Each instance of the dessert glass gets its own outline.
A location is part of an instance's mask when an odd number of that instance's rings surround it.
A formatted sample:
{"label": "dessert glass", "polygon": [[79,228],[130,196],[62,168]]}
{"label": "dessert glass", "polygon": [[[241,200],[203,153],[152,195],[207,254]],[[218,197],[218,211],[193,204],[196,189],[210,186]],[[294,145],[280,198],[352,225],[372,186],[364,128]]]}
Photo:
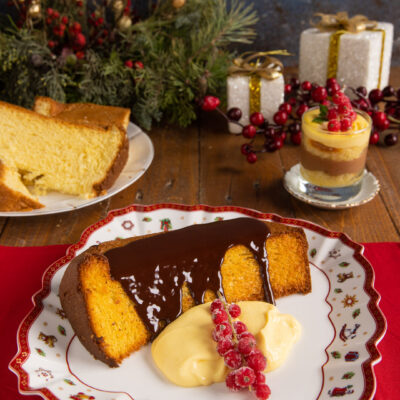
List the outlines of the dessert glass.
{"label": "dessert glass", "polygon": [[350,130],[345,132],[329,132],[323,125],[312,120],[319,114],[319,108],[315,107],[304,113],[302,120],[302,140],[300,160],[300,190],[315,199],[326,201],[345,201],[357,195],[360,191],[365,169],[366,158],[372,123],[371,119],[367,113],[355,109],[357,118]]}

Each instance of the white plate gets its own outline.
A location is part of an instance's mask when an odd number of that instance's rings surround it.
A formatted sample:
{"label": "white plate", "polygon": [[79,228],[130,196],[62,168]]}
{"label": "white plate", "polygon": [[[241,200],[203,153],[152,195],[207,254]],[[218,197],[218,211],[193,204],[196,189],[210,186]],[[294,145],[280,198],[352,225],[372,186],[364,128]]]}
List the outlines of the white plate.
{"label": "white plate", "polygon": [[19,217],[45,215],[65,212],[74,210],[92,205],[102,201],[120,192],[140,178],[149,167],[154,157],[154,148],[149,136],[145,133],[137,126],[130,122],[128,126],[127,133],[129,141],[129,154],[127,162],[120,175],[105,195],[89,199],[85,199],[78,196],[69,195],[53,191],[44,196],[38,196],[39,201],[46,207],[30,211],[10,212],[0,212],[0,217]]}
{"label": "white plate", "polygon": [[296,164],[288,171],[286,173],[284,177],[284,187],[290,194],[299,200],[319,208],[334,210],[340,210],[362,205],[372,200],[378,193],[380,189],[380,184],[376,177],[370,172],[365,171],[362,179],[363,179],[360,192],[354,197],[345,201],[326,201],[315,199],[309,196],[301,191],[298,177],[300,176],[300,164]]}
{"label": "white plate", "polygon": [[58,292],[59,283],[70,260],[92,245],[108,240],[180,228],[188,225],[245,216],[302,227],[307,234],[313,291],[307,296],[295,295],[277,300],[277,306],[282,312],[293,314],[303,326],[302,336],[284,366],[266,376],[272,391],[271,400],[311,400],[345,396],[346,400],[371,399],[376,389],[373,365],[381,359],[376,346],[386,331],[386,322],[378,306],[379,296],[373,287],[374,274],[370,264],[362,255],[363,247],[352,241],[343,233],[332,232],[309,222],[276,216],[238,207],[217,207],[162,204],[150,206],[132,206],[111,212],[105,219],[88,228],[82,235],[80,242],[70,247],[66,255],[48,268],[43,277],[43,287],[34,297],[34,308],[21,323],[17,336],[19,349],[9,366],[19,377],[19,391],[24,394],[40,394],[44,399],[147,400],[171,399],[178,400],[236,400],[255,399],[250,393],[230,393],[223,383],[199,388],[181,388],[166,381],[153,365],[148,346],[130,356],[119,368],[111,369],[101,362],[93,359],[76,338],[60,307]]}

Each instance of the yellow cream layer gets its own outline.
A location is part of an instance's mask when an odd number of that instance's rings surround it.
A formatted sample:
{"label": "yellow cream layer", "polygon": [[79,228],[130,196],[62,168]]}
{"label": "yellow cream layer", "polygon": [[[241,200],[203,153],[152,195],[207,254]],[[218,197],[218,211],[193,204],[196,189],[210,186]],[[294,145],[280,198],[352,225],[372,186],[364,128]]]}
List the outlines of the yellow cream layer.
{"label": "yellow cream layer", "polygon": [[358,173],[347,173],[335,176],[329,175],[321,171],[314,171],[306,169],[301,165],[300,170],[301,174],[305,180],[315,185],[325,187],[340,187],[347,186],[351,185],[355,183],[361,178],[362,174]]}
{"label": "yellow cream layer", "polygon": [[369,121],[361,115],[357,114],[357,119],[353,124],[352,129],[346,132],[337,132],[331,133],[328,131],[323,129],[321,124],[312,122],[314,118],[318,116],[319,112],[319,108],[305,113],[303,117],[302,126],[303,136],[307,137],[312,140],[319,142],[325,146],[341,149],[352,147],[359,147],[363,148],[368,145],[371,127]]}
{"label": "yellow cream layer", "polygon": [[[216,343],[212,339],[212,331],[214,327],[210,312],[210,302],[192,308],[184,313],[176,320],[167,326],[154,341],[151,348],[153,360],[164,376],[174,384],[185,387],[201,386],[224,381],[228,371],[221,356],[216,352]],[[272,371],[282,365],[288,356],[294,343],[298,340],[301,334],[301,325],[293,316],[280,313],[276,307],[268,303],[255,301],[238,302],[242,312],[239,319],[247,325],[248,329],[256,338],[258,347],[267,358],[267,367],[266,372]]]}

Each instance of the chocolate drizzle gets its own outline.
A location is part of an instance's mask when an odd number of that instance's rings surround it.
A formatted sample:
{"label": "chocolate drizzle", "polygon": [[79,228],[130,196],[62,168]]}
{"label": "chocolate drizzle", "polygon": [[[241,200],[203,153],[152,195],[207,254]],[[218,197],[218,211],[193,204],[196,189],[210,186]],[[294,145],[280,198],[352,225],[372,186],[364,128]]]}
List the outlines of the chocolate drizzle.
{"label": "chocolate drizzle", "polygon": [[259,265],[261,274],[264,284],[265,300],[270,303],[274,303],[268,272],[268,265],[265,242],[270,232],[267,226],[263,222],[249,218],[239,218],[230,220],[191,226],[174,231],[149,237],[144,240],[134,241],[124,246],[107,251],[104,255],[109,259],[111,277],[120,282],[126,292],[134,302],[136,311],[150,332],[154,335],[159,333],[161,321],[170,322],[176,319],[182,312],[182,297],[181,288],[185,281],[196,304],[202,303],[207,288],[215,293],[219,291],[223,294],[221,271],[225,253],[230,247],[237,245],[243,245],[251,251]]}

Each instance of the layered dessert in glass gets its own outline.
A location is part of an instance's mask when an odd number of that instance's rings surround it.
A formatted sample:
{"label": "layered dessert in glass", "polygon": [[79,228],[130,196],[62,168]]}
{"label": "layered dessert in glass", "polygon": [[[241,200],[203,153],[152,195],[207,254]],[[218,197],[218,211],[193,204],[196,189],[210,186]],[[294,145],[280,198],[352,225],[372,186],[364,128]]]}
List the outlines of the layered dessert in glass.
{"label": "layered dessert in glass", "polygon": [[332,98],[332,102],[309,110],[303,115],[302,124],[302,141],[300,163],[300,168],[304,192],[313,197],[329,201],[339,201],[348,199],[356,195],[360,191],[362,179],[364,172],[371,128],[371,120],[368,114],[358,110],[354,110],[349,99],[340,91]]}

